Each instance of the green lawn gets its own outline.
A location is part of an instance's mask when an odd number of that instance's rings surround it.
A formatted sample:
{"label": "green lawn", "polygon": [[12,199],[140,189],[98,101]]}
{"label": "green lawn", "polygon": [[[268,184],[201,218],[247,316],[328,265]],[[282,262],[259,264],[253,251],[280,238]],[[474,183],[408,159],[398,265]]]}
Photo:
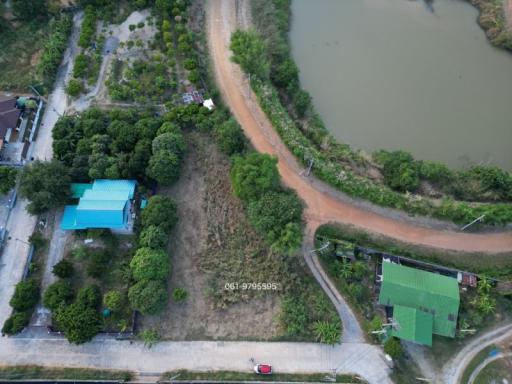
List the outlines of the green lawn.
{"label": "green lawn", "polygon": [[[270,376],[256,375],[253,373],[244,373],[227,371],[195,372],[180,370],[182,371],[172,371],[164,374],[164,379],[174,378],[173,381],[198,380],[216,380],[229,382],[246,381],[269,381],[310,382],[325,382],[328,375],[328,373],[309,374],[275,374]],[[367,383],[355,376],[349,375],[336,375],[336,383]]]}
{"label": "green lawn", "polygon": [[25,366],[12,366],[0,367],[0,380],[16,380],[39,379],[64,380],[112,380],[129,381],[133,375],[127,371],[119,371],[101,370],[78,368],[54,368],[31,365],[27,365]]}

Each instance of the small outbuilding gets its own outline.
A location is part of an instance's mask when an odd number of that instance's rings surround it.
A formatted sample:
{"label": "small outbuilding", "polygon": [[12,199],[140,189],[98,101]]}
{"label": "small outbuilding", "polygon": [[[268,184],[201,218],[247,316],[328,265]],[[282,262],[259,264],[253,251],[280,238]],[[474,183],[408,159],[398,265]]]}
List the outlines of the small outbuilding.
{"label": "small outbuilding", "polygon": [[132,180],[97,180],[92,184],[74,184],[70,187],[74,198],[79,198],[78,205],[66,206],[61,224],[61,228],[65,230],[90,229],[98,229],[103,228],[122,231],[129,231],[131,226],[131,218],[133,202],[136,186],[136,181]]}

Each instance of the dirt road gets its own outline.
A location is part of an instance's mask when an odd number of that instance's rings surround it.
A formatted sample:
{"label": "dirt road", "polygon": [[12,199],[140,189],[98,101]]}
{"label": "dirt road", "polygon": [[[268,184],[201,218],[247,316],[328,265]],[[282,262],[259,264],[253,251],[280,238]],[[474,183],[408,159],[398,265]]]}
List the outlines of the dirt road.
{"label": "dirt road", "polygon": [[[512,233],[472,234],[423,227],[367,210],[347,202],[347,198],[338,191],[315,179],[301,176],[301,167],[282,142],[264,113],[257,104],[256,97],[250,90],[243,74],[238,67],[230,61],[229,41],[231,34],[237,27],[237,15],[245,3],[232,0],[209,1],[208,28],[210,48],[216,79],[224,100],[250,139],[256,150],[278,156],[278,167],[284,183],[295,190],[306,204],[305,216],[310,228],[315,228],[324,223],[335,221],[354,225],[358,228],[387,236],[405,242],[434,248],[468,252],[496,253],[512,251]],[[242,20],[242,25],[247,23]]]}

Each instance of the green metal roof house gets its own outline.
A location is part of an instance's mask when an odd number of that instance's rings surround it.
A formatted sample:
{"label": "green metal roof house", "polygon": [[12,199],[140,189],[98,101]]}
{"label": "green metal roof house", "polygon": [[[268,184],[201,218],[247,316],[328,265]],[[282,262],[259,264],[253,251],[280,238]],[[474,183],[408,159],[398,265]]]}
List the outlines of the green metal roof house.
{"label": "green metal roof house", "polygon": [[79,204],[75,206],[66,206],[61,224],[61,228],[65,230],[71,230],[95,228],[105,228],[117,230],[128,230],[131,210],[131,201],[134,196],[136,185],[136,181],[130,180],[97,180],[92,184],[72,184],[71,189],[73,197],[80,199]]}
{"label": "green metal roof house", "polygon": [[450,337],[455,336],[460,299],[457,279],[438,274],[383,261],[382,284],[378,302],[383,305],[393,307],[393,326],[391,334],[401,339],[432,346],[432,334]]}

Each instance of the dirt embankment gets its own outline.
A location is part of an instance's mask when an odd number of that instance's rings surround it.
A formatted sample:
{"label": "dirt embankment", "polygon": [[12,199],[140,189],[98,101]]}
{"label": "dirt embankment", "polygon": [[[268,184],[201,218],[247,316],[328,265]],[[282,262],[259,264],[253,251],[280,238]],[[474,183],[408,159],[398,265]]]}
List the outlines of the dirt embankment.
{"label": "dirt embankment", "polygon": [[301,168],[291,153],[282,142],[256,101],[256,96],[248,90],[248,85],[239,68],[230,61],[231,53],[229,49],[230,34],[237,28],[236,10],[231,6],[233,2],[226,0],[209,1],[208,18],[208,34],[214,71],[219,88],[225,101],[251,141],[256,150],[278,156],[278,167],[284,183],[295,190],[307,206],[305,216],[311,229],[327,222],[336,221],[353,225],[358,228],[393,238],[402,242],[440,249],[467,252],[479,252],[488,254],[512,251],[512,233],[479,234],[472,234],[426,228],[364,209],[360,204],[347,201],[347,197],[315,179],[302,176]]}

